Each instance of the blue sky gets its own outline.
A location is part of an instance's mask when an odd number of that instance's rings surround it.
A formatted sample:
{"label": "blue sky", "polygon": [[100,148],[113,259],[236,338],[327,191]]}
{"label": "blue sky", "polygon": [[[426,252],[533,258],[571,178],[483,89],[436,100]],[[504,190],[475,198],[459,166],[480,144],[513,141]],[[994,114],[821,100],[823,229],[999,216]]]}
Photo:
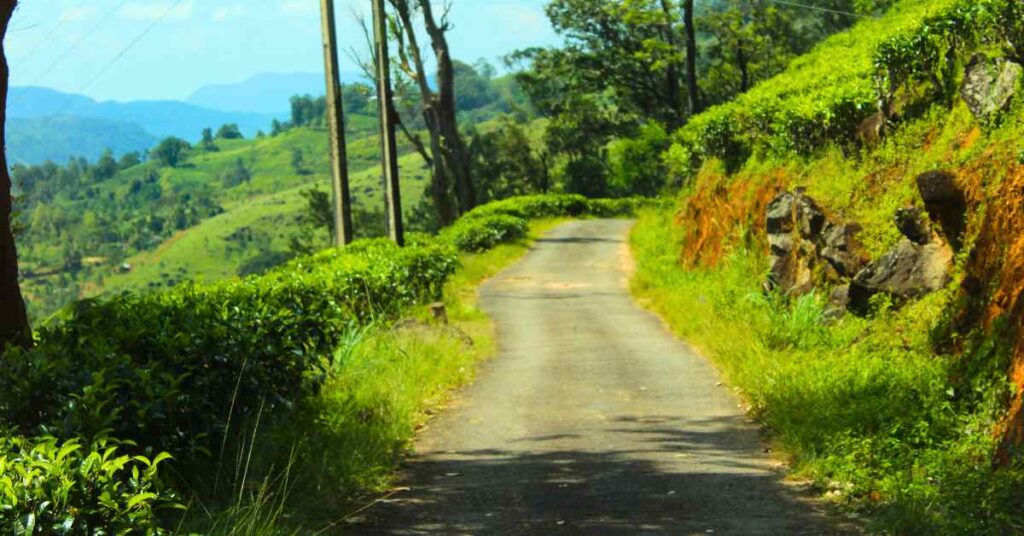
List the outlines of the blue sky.
{"label": "blue sky", "polygon": [[[12,70],[12,85],[39,85],[69,92],[79,92],[100,100],[184,99],[196,89],[207,84],[237,82],[261,72],[319,72],[322,68],[319,26],[319,0],[22,0],[8,31],[6,46]],[[497,65],[496,58],[517,48],[550,44],[558,41],[542,12],[546,0],[454,0],[450,44],[454,57],[472,62],[483,57]],[[369,13],[370,0],[336,0],[341,43],[361,46],[363,38],[350,13],[354,10]],[[166,16],[118,59],[114,59],[166,12]],[[342,70],[356,70],[347,57],[342,54]]]}

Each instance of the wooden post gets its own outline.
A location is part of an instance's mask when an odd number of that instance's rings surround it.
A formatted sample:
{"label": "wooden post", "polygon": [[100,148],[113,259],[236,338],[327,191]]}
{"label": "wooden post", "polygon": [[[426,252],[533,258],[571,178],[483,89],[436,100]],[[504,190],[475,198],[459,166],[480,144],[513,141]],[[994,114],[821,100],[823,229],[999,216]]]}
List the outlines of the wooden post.
{"label": "wooden post", "polygon": [[373,0],[374,37],[377,61],[377,76],[378,102],[380,113],[382,153],[382,166],[385,183],[385,197],[390,237],[400,246],[404,246],[404,232],[402,216],[397,146],[395,133],[396,121],[391,84],[386,12],[384,6],[384,0]]}
{"label": "wooden post", "polygon": [[333,0],[321,0],[321,8],[325,67],[328,122],[329,126],[335,229],[335,246],[342,247],[353,241],[353,229],[351,211],[351,198],[349,184],[342,89],[339,76],[338,51],[335,26],[335,18]]}

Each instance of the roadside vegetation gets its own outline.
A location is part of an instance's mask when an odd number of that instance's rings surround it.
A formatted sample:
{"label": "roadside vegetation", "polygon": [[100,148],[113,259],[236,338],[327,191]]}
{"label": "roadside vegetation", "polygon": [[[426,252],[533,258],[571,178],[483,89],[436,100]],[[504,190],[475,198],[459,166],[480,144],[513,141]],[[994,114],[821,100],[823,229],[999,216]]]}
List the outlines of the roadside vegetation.
{"label": "roadside vegetation", "polygon": [[[686,184],[660,208],[643,212],[632,238],[638,265],[633,291],[677,332],[715,362],[763,424],[771,441],[790,460],[795,476],[809,479],[841,514],[864,521],[870,531],[887,534],[1009,534],[1023,530],[1024,473],[1013,419],[1021,386],[1010,372],[1019,363],[1020,333],[1013,300],[1019,287],[1019,208],[1024,104],[1018,92],[1011,108],[979,121],[958,96],[965,66],[975,53],[1012,57],[1021,34],[1004,35],[1015,23],[1012,2],[909,1],[898,3],[886,18],[861,23],[849,32],[832,37],[780,75],[729,104],[709,110],[675,133],[665,158]],[[862,250],[874,258],[891,248],[901,236],[893,223],[895,209],[920,203],[914,178],[933,169],[953,173],[969,199],[964,246],[954,260],[949,285],[910,303],[878,294],[868,316],[836,315],[828,306],[835,283],[819,285],[813,292],[790,295],[765,289],[770,265],[765,209],[778,192],[800,188],[834,217],[859,223]],[[883,120],[885,135],[865,140],[857,130],[887,98],[900,102],[899,112]]]}
{"label": "roadside vegetation", "polygon": [[[188,284],[168,291],[79,302],[38,332],[34,350],[11,350],[1,374],[0,417],[7,427],[0,453],[0,506],[4,530],[86,534],[98,527],[121,527],[154,533],[189,532],[236,534],[273,534],[327,528],[386,488],[418,425],[474,374],[475,364],[493,350],[489,320],[474,308],[477,284],[523,254],[531,238],[527,217],[539,220],[538,231],[547,227],[544,219],[632,212],[637,202],[588,200],[578,196],[537,196],[504,201],[465,216],[457,232],[412,237],[413,244],[403,249],[379,238],[297,259],[264,275],[206,285]],[[444,302],[447,314],[439,318],[428,313],[426,304]],[[512,221],[511,231],[493,223]]]}

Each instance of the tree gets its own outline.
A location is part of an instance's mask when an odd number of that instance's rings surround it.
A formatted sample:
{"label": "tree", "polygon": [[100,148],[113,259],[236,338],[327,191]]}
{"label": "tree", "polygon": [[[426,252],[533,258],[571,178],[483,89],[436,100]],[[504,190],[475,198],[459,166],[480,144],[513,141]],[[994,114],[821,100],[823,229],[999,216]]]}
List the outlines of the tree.
{"label": "tree", "polygon": [[[13,346],[30,347],[33,342],[25,305],[18,279],[18,268],[17,251],[11,225],[13,208],[11,190],[12,182],[7,162],[6,149],[0,152],[0,353]],[[17,3],[15,0],[0,3],[0,111],[0,141],[6,137],[6,109],[9,80],[9,69],[3,39],[8,29],[8,25]]]}
{"label": "tree", "polygon": [[141,162],[141,156],[139,152],[134,151],[123,154],[121,158],[118,163],[118,169],[122,170],[130,168],[140,164]]}
{"label": "tree", "polygon": [[98,160],[92,171],[93,179],[99,181],[109,179],[117,173],[118,169],[118,162],[114,159],[112,151],[110,149],[106,149]]}
{"label": "tree", "polygon": [[223,124],[218,130],[216,136],[219,139],[231,140],[232,139],[245,139],[237,124]]}
{"label": "tree", "polygon": [[[451,28],[448,18],[448,4],[439,19],[435,17],[432,2],[428,0],[390,0],[397,19],[391,24],[398,47],[398,67],[413,83],[419,91],[423,117],[430,139],[429,153],[424,145],[403,126],[403,130],[432,168],[431,195],[442,226],[453,222],[456,214],[468,212],[476,205],[476,194],[472,178],[470,154],[462,139],[458,128],[455,80],[455,65],[445,35]],[[436,90],[429,82],[424,56],[418,40],[414,16],[415,12],[419,14],[430,42],[435,64],[434,83]],[[449,191],[453,184],[458,205],[453,206]]]}
{"label": "tree", "polygon": [[249,167],[245,163],[242,158],[237,158],[233,169],[226,172],[222,178],[223,183],[225,188],[229,188],[250,182],[252,178],[252,173]]}
{"label": "tree", "polygon": [[215,144],[214,139],[213,133],[211,128],[207,127],[202,130],[201,137],[200,145],[203,150],[209,152],[213,152],[218,150]]}
{"label": "tree", "polygon": [[163,166],[170,167],[176,167],[183,162],[190,147],[186,141],[172,136],[164,139],[155,148],[151,150],[151,156],[159,163]]}
{"label": "tree", "polygon": [[297,175],[305,175],[310,172],[305,167],[304,153],[301,148],[293,147],[291,150],[291,166]]}

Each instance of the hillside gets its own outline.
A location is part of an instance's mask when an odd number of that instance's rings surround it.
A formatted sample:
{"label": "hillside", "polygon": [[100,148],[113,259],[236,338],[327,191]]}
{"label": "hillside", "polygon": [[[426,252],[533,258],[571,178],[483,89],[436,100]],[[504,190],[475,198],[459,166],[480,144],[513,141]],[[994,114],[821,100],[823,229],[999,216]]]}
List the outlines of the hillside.
{"label": "hillside", "polygon": [[1022,527],[1021,398],[1024,330],[1021,287],[1024,229],[1020,208],[1024,185],[1024,95],[1018,63],[1024,59],[1019,4],[1001,1],[907,0],[897,3],[887,15],[830,38],[784,71],[728,104],[709,109],[674,134],[665,159],[683,187],[671,204],[643,216],[632,238],[639,262],[633,290],[721,368],[799,475],[813,480],[817,490],[850,519],[867,520],[870,530],[888,534],[1010,534]]}
{"label": "hillside", "polygon": [[[48,314],[76,296],[86,297],[114,290],[133,290],[169,286],[191,278],[211,280],[262,270],[295,255],[289,248],[293,237],[311,239],[313,248],[329,245],[328,232],[308,227],[301,217],[310,210],[302,192],[312,188],[330,192],[326,131],[319,128],[293,128],[279,135],[251,140],[216,140],[214,150],[191,149],[184,165],[165,167],[154,161],[129,166],[90,186],[63,186],[58,176],[31,190],[27,219],[31,231],[21,245],[25,289],[36,315]],[[381,187],[377,157],[379,149],[373,117],[350,116],[349,158],[353,198],[357,212],[370,218],[358,232],[375,234],[383,224]],[[401,146],[404,208],[412,215],[422,195],[427,173],[420,158]],[[303,156],[299,169],[293,164],[296,152]]]}
{"label": "hillside", "polygon": [[109,148],[116,157],[131,152],[144,152],[156,144],[157,139],[136,123],[118,120],[89,117],[65,116],[22,118],[9,118],[7,124],[7,147],[9,160],[18,164],[39,164],[48,160],[63,163],[74,157],[84,157],[94,162]]}

